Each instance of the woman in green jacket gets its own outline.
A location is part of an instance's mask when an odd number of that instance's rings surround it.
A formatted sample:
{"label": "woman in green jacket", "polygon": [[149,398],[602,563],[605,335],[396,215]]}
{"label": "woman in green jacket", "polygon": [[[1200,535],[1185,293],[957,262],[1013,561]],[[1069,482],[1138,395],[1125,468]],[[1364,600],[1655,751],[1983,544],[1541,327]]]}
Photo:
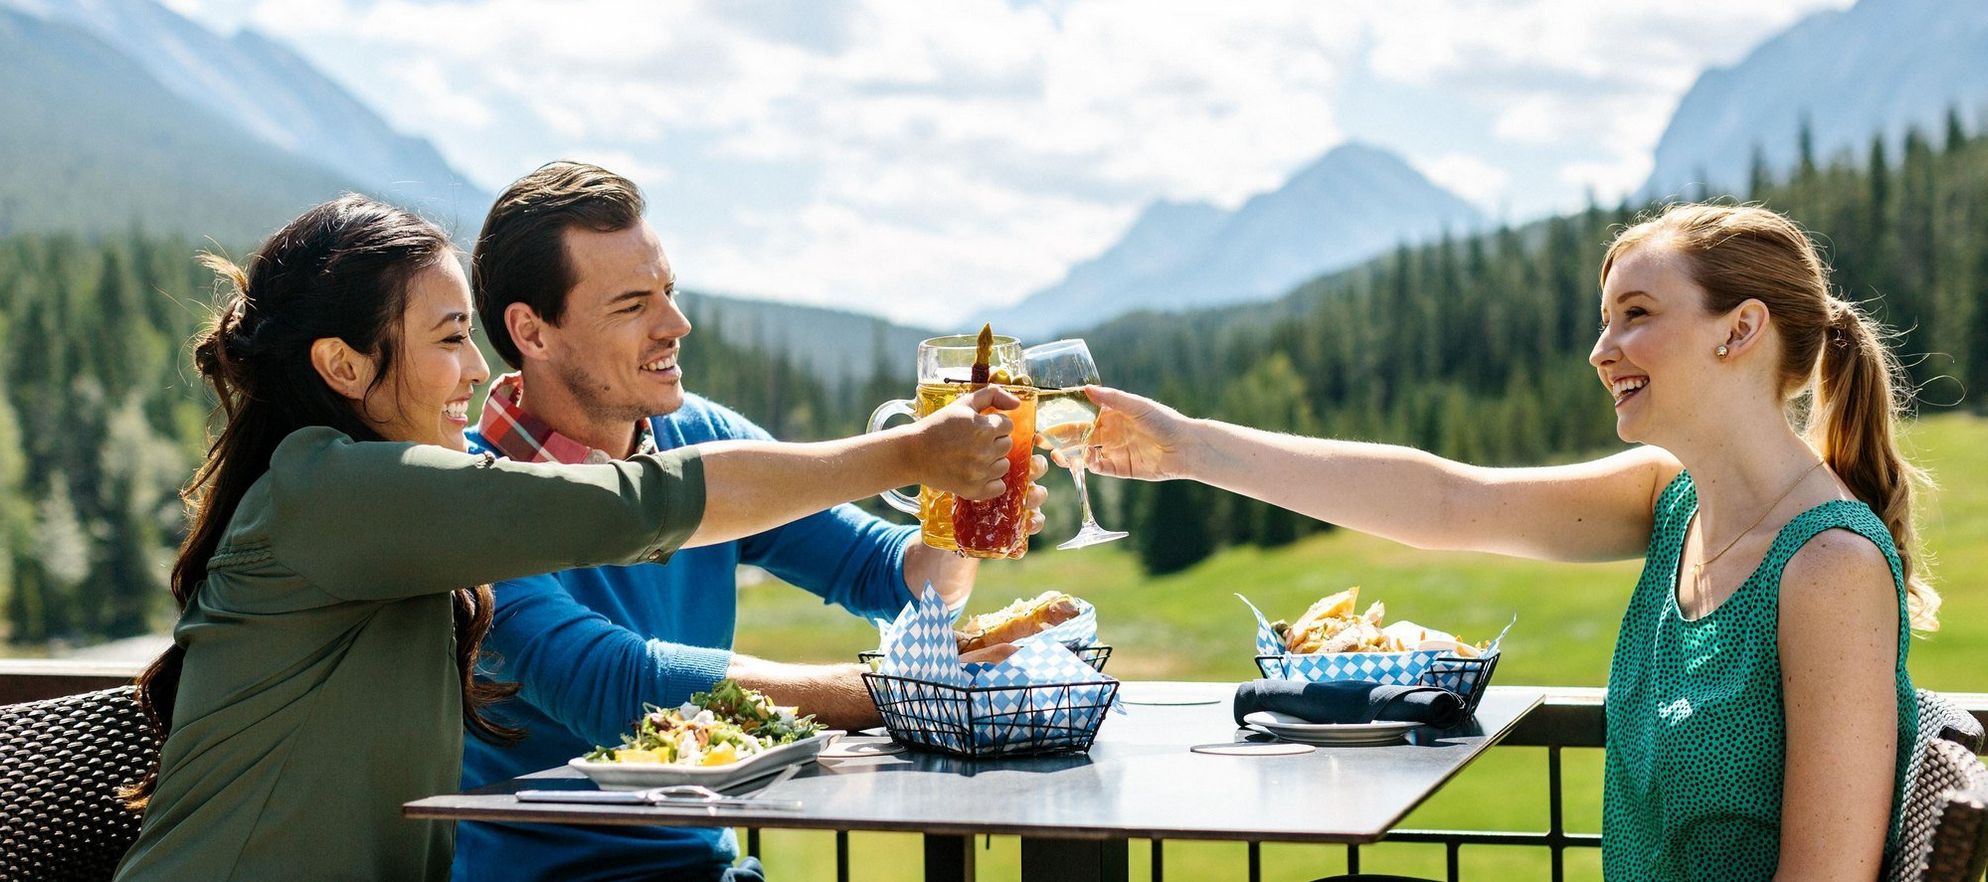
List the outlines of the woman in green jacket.
{"label": "woman in green jacket", "polygon": [[1593,462],[1540,468],[1478,468],[1403,447],[1292,437],[1184,416],[1165,405],[1113,389],[1090,390],[1101,406],[1092,467],[1101,474],[1149,479],[1192,478],[1415,547],[1480,551],[1551,560],[1645,559],[1622,623],[1608,678],[1603,860],[1608,878],[1648,880],[1871,880],[1896,848],[1917,706],[1906,666],[1910,629],[1934,627],[1938,599],[1915,556],[1912,487],[1919,474],[1895,445],[1897,365],[1876,322],[1831,293],[1827,267],[1804,232],[1784,216],[1752,206],[1680,205],[1623,232],[1610,247],[1600,272],[1600,333],[1590,359],[1613,402],[1619,437],[1643,445]]}
{"label": "woman in green jacket", "polygon": [[183,612],[171,648],[140,678],[141,700],[167,735],[157,771],[130,794],[146,810],[141,832],[117,879],[446,879],[450,871],[453,825],[401,819],[401,803],[456,787],[463,730],[503,738],[477,711],[489,698],[470,676],[492,610],[488,582],[561,569],[660,560],[679,547],[728,541],[890,487],[922,482],[980,499],[1001,491],[1009,420],[979,410],[1017,403],[992,387],[916,423],[879,435],[810,444],[727,442],[581,467],[499,460],[463,453],[470,391],[489,374],[470,336],[471,296],[455,251],[442,231],[414,215],[358,195],[312,208],[269,239],[245,270],[207,258],[236,288],[195,350],[197,369],[213,387],[227,420],[186,491],[193,521],[170,578]]}

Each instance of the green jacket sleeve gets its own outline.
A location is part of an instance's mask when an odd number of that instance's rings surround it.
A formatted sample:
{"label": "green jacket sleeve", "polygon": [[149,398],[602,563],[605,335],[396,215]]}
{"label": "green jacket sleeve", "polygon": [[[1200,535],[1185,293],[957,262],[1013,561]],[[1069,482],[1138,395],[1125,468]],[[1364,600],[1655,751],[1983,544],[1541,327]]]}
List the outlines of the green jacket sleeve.
{"label": "green jacket sleeve", "polygon": [[693,446],[596,466],[525,463],[467,454],[431,445],[356,441],[328,427],[293,432],[273,454],[269,471],[270,521],[264,528],[274,557],[330,595],[351,600],[405,597],[577,567],[662,561],[695,531],[704,509],[702,460]]}

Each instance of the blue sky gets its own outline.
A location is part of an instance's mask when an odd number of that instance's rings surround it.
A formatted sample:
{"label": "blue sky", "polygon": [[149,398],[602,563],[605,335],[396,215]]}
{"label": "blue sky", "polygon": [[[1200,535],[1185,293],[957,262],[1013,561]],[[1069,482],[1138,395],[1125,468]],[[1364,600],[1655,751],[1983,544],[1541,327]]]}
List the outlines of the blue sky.
{"label": "blue sky", "polygon": [[966,322],[976,310],[1016,301],[1112,243],[1142,207],[1155,199],[1204,200],[1231,208],[1349,139],[1385,146],[1497,218],[1518,221],[1581,205],[1590,191],[1607,201],[1641,184],[1655,143],[1681,95],[1704,68],[1728,64],[1803,15],[1850,0],[1671,0],[1595,3],[1584,0],[1377,0],[1227,4],[1154,2],[659,2],[644,0],[164,0],[170,6],[225,33],[246,25],[284,39],[407,132],[429,138],[460,170],[493,191],[547,159],[597,161],[642,183],[680,279],[697,289],[860,309],[926,325]]}

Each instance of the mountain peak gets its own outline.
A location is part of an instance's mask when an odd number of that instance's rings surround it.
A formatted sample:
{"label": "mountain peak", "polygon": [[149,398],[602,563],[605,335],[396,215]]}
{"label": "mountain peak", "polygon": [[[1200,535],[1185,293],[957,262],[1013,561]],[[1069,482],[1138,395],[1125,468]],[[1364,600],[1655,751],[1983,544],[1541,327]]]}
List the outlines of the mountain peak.
{"label": "mountain peak", "polygon": [[1357,189],[1366,186],[1361,182],[1378,179],[1386,182],[1387,186],[1411,189],[1434,188],[1433,184],[1396,153],[1367,143],[1350,141],[1334,147],[1296,173],[1278,192],[1323,190],[1336,193],[1352,188]]}
{"label": "mountain peak", "polygon": [[1849,9],[1815,12],[1763,42],[1734,65],[1706,70],[1685,94],[1657,144],[1644,194],[1655,196],[1675,194],[1707,177],[1711,187],[1733,191],[1747,184],[1756,150],[1776,174],[1784,174],[1796,164],[1798,132],[1806,119],[1819,162],[1848,151],[1861,157],[1876,134],[1895,147],[1910,127],[1937,132],[1948,110],[1975,111],[1988,96],[1988,4],[1917,0],[1861,0]]}
{"label": "mountain peak", "polygon": [[1116,242],[1096,257],[1075,265],[1063,279],[998,315],[996,320],[1024,336],[1038,336],[1102,321],[1138,309],[1170,310],[1271,299],[1320,274],[1349,266],[1397,245],[1480,225],[1482,216],[1466,202],[1429,181],[1396,154],[1368,143],[1347,141],[1307,164],[1276,190],[1253,196],[1232,214],[1200,202],[1156,201],[1147,205]]}
{"label": "mountain peak", "polygon": [[1312,164],[1309,169],[1336,166],[1382,165],[1407,167],[1406,163],[1396,153],[1366,142],[1349,140],[1330,149]]}
{"label": "mountain peak", "polygon": [[43,0],[0,0],[43,18],[80,30],[112,46],[177,98],[225,120],[256,140],[360,185],[374,195],[420,210],[441,221],[480,218],[489,197],[456,172],[427,141],[396,133],[381,116],[281,41],[246,27],[226,38],[154,0],[71,0],[54,4]]}

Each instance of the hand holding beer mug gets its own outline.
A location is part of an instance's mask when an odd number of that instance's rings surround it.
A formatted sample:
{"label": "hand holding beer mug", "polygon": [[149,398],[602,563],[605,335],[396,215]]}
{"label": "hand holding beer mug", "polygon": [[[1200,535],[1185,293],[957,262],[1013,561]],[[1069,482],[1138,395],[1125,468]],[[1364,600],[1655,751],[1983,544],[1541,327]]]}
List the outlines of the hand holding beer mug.
{"label": "hand holding beer mug", "polygon": [[996,387],[1011,395],[1017,404],[1000,416],[1010,422],[1001,492],[988,499],[969,499],[930,484],[923,485],[915,501],[894,490],[883,493],[883,499],[895,509],[919,516],[924,544],[978,558],[1020,558],[1026,551],[1028,534],[1039,528],[1039,515],[1030,508],[1040,505],[1040,491],[1030,492],[1039,466],[1031,452],[1035,435],[1036,389],[1013,382],[1022,374],[1022,348],[1014,338],[989,334],[983,378],[974,382],[980,340],[970,334],[931,338],[918,345],[916,399],[885,402],[871,416],[868,431],[878,431],[889,417],[908,414],[922,421],[964,396],[987,395],[982,386]]}
{"label": "hand holding beer mug", "polygon": [[990,385],[957,399],[917,423],[899,428],[916,437],[909,456],[915,463],[914,472],[931,485],[965,500],[994,500],[1006,493],[1013,423],[1006,413],[1018,404],[1016,397],[1003,387]]}

